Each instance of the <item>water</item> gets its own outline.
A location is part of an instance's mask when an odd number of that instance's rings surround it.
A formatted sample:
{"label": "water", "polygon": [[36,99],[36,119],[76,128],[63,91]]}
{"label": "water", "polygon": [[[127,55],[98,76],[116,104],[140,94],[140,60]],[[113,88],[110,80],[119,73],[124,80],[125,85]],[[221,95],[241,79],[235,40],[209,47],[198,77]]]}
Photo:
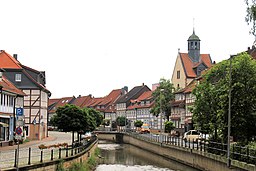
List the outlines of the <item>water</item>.
{"label": "water", "polygon": [[187,166],[172,160],[166,159],[162,157],[128,144],[116,144],[110,143],[106,141],[100,141],[98,147],[99,147],[101,151],[100,158],[101,156],[100,163],[96,169],[96,171],[198,171],[198,170]]}

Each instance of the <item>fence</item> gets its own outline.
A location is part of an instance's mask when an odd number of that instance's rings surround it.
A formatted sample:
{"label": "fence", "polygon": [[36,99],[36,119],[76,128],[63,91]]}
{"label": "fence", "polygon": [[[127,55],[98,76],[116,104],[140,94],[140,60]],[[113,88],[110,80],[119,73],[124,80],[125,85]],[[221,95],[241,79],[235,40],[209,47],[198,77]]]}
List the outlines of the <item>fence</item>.
{"label": "fence", "polygon": [[[227,156],[227,144],[223,143],[220,143],[212,141],[204,140],[205,139],[197,140],[185,141],[180,137],[170,136],[162,134],[139,134],[135,132],[126,132],[126,134],[130,134],[129,135],[143,140],[161,143],[168,145],[172,145],[180,147],[183,147],[206,152],[215,154],[228,157]],[[247,163],[256,165],[256,149],[253,149],[248,147],[244,147],[234,144],[232,144],[230,150],[230,155],[231,159],[242,161]]]}
{"label": "fence", "polygon": [[78,154],[82,152],[94,142],[97,138],[96,136],[92,136],[89,141],[85,140],[82,140],[81,142],[71,145],[65,147],[61,147],[57,148],[53,147],[43,149],[35,148],[27,148],[19,149],[21,150],[16,149],[12,151],[8,151],[0,152],[0,170],[14,167],[18,167],[28,165],[41,163],[58,159],[64,159],[64,158]]}

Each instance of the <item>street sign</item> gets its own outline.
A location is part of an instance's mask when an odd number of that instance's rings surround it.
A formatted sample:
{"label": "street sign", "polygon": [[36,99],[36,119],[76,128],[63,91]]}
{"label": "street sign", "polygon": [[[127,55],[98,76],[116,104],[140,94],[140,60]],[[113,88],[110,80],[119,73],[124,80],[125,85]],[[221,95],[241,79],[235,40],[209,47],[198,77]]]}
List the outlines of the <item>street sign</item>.
{"label": "street sign", "polygon": [[24,112],[23,114],[23,108],[19,107],[21,108],[16,108],[16,116],[23,116]]}
{"label": "street sign", "polygon": [[21,135],[22,133],[22,128],[21,127],[17,127],[15,131],[17,133],[15,134]]}

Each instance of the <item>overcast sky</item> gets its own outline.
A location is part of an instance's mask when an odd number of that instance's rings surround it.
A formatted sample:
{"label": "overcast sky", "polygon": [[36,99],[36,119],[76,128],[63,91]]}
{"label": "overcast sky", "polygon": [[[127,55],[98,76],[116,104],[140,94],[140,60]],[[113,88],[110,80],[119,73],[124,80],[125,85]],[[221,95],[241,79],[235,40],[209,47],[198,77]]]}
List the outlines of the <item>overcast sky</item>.
{"label": "overcast sky", "polygon": [[219,62],[228,58],[232,54],[247,50],[247,47],[252,46],[254,38],[249,32],[250,28],[245,21],[246,9],[244,0],[142,0],[45,0],[41,1],[29,0],[20,1],[6,0],[1,0],[0,21],[0,49],[6,50],[10,54],[18,54],[18,59],[22,64],[41,71],[46,71],[46,86],[52,94],[51,98],[57,98],[91,94],[96,97],[102,97],[107,95],[114,89],[119,89],[126,85],[130,89],[143,83],[151,88],[153,84],[159,82],[160,78],[171,79],[172,74],[179,47],[181,52],[187,53],[187,39],[192,34],[194,25],[196,35],[201,39],[201,53],[209,53],[213,61]]}

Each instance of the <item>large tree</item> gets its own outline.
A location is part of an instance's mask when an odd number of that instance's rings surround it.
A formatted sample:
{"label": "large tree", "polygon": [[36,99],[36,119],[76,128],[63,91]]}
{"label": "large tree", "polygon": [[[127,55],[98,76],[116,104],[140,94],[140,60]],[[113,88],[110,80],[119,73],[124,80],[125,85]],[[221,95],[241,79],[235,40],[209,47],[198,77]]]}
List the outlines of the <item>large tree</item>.
{"label": "large tree", "polygon": [[82,131],[87,123],[87,117],[82,110],[78,107],[74,105],[66,104],[65,106],[59,107],[58,107],[56,111],[56,115],[53,116],[54,125],[58,127],[58,129],[61,129],[66,132],[72,132],[72,144],[74,141],[74,132],[78,132]]}
{"label": "large tree", "polygon": [[[245,143],[251,140],[252,137],[256,135],[256,86],[256,61],[251,58],[251,56],[246,53],[242,53],[230,59],[220,62],[214,66],[203,75],[200,84],[192,91],[196,99],[192,110],[193,114],[193,121],[196,127],[212,132],[216,137],[217,134],[226,140],[227,136],[227,130],[229,103],[229,91],[231,88],[231,134],[235,140]],[[229,84],[230,64],[232,60],[231,80],[231,84]]]}
{"label": "large tree", "polygon": [[170,80],[167,80],[163,78],[161,78],[159,82],[159,86],[157,88],[153,93],[152,95],[154,99],[155,103],[150,112],[154,114],[155,116],[159,116],[159,114],[164,113],[165,116],[168,121],[171,113],[171,102],[174,98],[174,88],[172,83],[170,83]]}

